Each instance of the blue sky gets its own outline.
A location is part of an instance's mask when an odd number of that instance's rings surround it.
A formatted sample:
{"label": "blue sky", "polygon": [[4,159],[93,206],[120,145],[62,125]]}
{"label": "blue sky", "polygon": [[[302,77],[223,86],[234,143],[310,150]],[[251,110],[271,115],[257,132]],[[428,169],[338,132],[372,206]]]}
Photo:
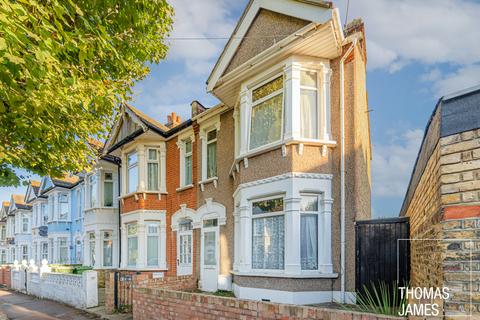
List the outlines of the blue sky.
{"label": "blue sky", "polygon": [[[368,62],[367,84],[371,114],[371,134],[373,146],[372,176],[373,180],[372,198],[374,217],[397,216],[401,204],[426,124],[438,98],[445,94],[480,83],[480,1],[462,0],[355,0],[350,2],[348,22],[357,17],[364,19],[366,29]],[[200,40],[186,41],[172,40],[170,52],[166,60],[158,65],[151,66],[151,74],[136,85],[132,103],[149,115],[163,122],[171,111],[175,111],[185,119],[189,113],[191,100],[197,100],[210,107],[218,101],[205,93],[205,80],[227,40]],[[173,37],[229,37],[246,4],[247,0],[171,0],[176,12]],[[0,200],[7,200],[12,192],[24,192],[24,189],[0,188]],[[339,8],[344,21],[346,0],[333,2]]]}

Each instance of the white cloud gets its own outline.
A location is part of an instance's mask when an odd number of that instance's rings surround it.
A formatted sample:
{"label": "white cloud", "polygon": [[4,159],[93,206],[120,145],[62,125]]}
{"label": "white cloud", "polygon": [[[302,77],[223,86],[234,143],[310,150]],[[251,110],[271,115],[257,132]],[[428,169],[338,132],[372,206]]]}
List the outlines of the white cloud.
{"label": "white cloud", "polygon": [[[464,65],[470,64],[480,61],[480,29],[478,25],[478,18],[480,14],[480,2],[465,0],[404,0],[400,1],[382,0],[357,0],[350,2],[350,17],[360,17],[365,21],[367,38],[367,49],[369,53],[369,69],[383,68],[394,71],[407,61],[417,61],[429,65],[440,63],[450,63]],[[341,8],[341,12],[345,13],[345,1],[337,1],[337,5]]]}
{"label": "white cloud", "polygon": [[455,72],[449,73],[438,78],[434,81],[433,89],[437,97],[440,97],[453,92],[463,89],[478,85],[480,84],[480,64],[470,65],[459,68]]}
{"label": "white cloud", "polygon": [[405,193],[413,167],[423,136],[423,130],[416,129],[406,131],[400,135],[401,139],[392,139],[389,144],[382,144],[374,145],[373,150],[372,172],[373,182],[373,197],[403,197]]}

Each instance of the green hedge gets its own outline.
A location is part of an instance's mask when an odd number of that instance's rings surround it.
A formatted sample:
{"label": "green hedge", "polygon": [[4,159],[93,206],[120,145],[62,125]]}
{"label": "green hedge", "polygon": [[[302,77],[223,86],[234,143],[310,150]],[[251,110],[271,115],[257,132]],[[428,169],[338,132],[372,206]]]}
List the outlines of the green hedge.
{"label": "green hedge", "polygon": [[55,265],[50,265],[52,272],[62,273],[81,274],[85,271],[92,270],[93,268],[88,266],[78,265],[80,264],[72,265],[57,265],[53,264]]}

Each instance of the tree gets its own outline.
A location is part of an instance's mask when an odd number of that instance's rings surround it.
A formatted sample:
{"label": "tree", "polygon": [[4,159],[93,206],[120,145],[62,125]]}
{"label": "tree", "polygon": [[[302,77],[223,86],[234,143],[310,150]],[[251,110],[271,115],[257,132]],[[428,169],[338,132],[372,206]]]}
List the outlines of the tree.
{"label": "tree", "polygon": [[0,186],[17,185],[22,181],[15,173],[14,168],[22,168],[40,175],[60,176],[67,172],[80,172],[89,166],[89,161],[95,156],[96,148],[88,143],[92,138],[101,139],[105,138],[121,103],[130,97],[133,84],[148,75],[148,63],[159,63],[166,55],[168,47],[164,39],[170,34],[173,18],[173,8],[164,0],[84,0],[80,1],[60,0],[0,0]]}

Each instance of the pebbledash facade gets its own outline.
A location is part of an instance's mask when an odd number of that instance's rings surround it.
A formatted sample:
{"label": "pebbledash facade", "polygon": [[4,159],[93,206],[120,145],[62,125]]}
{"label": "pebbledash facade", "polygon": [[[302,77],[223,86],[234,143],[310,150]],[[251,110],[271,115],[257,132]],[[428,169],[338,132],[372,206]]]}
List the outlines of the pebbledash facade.
{"label": "pebbledash facade", "polygon": [[139,272],[159,276],[198,276],[200,289],[205,291],[232,290],[238,298],[302,304],[355,298],[355,251],[354,222],[370,217],[370,166],[371,154],[368,105],[365,83],[366,48],[362,22],[357,22],[342,31],[337,9],[321,1],[257,0],[250,2],[208,79],[207,90],[222,102],[208,110],[197,101],[192,102],[192,118],[184,122],[173,112],[165,126],[126,104],[103,149],[103,156],[119,159],[120,256],[119,267],[125,272]]}

